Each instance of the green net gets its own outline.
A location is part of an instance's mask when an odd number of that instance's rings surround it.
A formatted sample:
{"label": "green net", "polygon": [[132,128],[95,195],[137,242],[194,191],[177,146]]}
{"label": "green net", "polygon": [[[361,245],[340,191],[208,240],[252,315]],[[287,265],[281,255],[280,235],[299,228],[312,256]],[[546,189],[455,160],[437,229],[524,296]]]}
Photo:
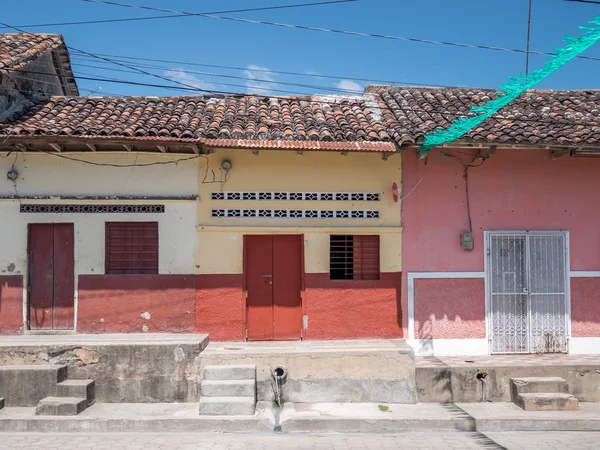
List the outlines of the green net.
{"label": "green net", "polygon": [[583,35],[577,38],[565,36],[566,47],[555,49],[556,56],[546,63],[542,69],[534,71],[529,75],[522,74],[518,77],[509,78],[510,81],[501,86],[497,91],[499,95],[496,99],[487,102],[480,106],[473,106],[470,110],[471,117],[465,117],[455,120],[447,129],[437,130],[425,136],[425,140],[419,149],[419,155],[426,155],[433,147],[454,141],[460,138],[514,100],[522,94],[536,85],[571,60],[579,55],[600,40],[600,15],[588,24],[596,26],[592,28],[583,26],[579,28],[587,32]]}

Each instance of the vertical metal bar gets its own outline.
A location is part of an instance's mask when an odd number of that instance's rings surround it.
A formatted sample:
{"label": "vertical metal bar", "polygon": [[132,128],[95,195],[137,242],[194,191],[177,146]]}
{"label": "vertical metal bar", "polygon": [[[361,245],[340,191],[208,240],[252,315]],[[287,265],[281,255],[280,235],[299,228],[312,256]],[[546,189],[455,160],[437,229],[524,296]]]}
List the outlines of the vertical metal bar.
{"label": "vertical metal bar", "polygon": [[530,353],[532,349],[531,345],[532,341],[531,330],[531,294],[530,290],[531,282],[531,257],[529,243],[529,234],[525,234],[525,274],[525,287],[527,290],[525,297],[525,306],[527,309],[527,323],[526,321],[527,329],[526,331],[527,335],[527,353]]}

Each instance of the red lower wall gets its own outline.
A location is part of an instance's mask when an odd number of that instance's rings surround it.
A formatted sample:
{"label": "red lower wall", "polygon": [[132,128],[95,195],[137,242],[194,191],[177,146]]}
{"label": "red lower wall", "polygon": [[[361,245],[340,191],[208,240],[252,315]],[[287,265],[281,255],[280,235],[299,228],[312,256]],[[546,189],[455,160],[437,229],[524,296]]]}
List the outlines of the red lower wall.
{"label": "red lower wall", "polygon": [[572,337],[600,337],[600,278],[571,278],[571,331]]}
{"label": "red lower wall", "polygon": [[22,333],[23,327],[23,277],[20,275],[12,275],[6,276],[2,275],[0,278],[0,334],[4,335],[11,334],[17,334]]}
{"label": "red lower wall", "polygon": [[[401,317],[399,306],[401,273],[383,273],[380,281],[331,281],[328,274],[305,274],[305,290],[303,294],[304,314],[308,315],[308,329],[303,331],[303,339],[402,338]],[[243,274],[237,275],[197,275],[196,310],[196,333],[209,333],[211,341],[244,340],[244,304]]]}
{"label": "red lower wall", "polygon": [[415,318],[415,339],[464,338],[485,338],[485,288],[483,279],[415,279],[414,284]]}
{"label": "red lower wall", "polygon": [[197,275],[196,282],[197,289],[196,294],[196,314],[195,327],[197,333],[208,333],[212,341],[244,340],[244,330],[243,315],[244,307],[243,274],[220,274],[218,275]]}
{"label": "red lower wall", "polygon": [[305,274],[304,310],[308,320],[308,327],[303,334],[305,339],[345,339],[368,338],[402,338],[402,319],[400,305],[400,295],[401,273],[382,273],[379,281],[349,281],[329,280],[329,273],[325,274]]}
{"label": "red lower wall", "polygon": [[79,279],[78,300],[78,317],[77,328],[79,333],[104,333],[151,332],[189,333],[195,332],[195,275],[80,275]]}

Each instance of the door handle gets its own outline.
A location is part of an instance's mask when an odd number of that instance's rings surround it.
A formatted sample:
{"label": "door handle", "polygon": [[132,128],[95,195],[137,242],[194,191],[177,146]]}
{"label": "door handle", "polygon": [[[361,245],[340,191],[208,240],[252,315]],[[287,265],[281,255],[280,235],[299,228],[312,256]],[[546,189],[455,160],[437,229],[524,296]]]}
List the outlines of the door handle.
{"label": "door handle", "polygon": [[273,277],[272,274],[263,274],[262,273],[261,278],[271,278]]}

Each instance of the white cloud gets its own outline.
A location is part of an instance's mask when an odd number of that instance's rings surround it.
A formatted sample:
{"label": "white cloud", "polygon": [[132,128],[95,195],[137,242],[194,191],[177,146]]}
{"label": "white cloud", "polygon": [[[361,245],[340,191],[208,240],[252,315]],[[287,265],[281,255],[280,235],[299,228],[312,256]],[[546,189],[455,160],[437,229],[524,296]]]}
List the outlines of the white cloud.
{"label": "white cloud", "polygon": [[[358,83],[352,80],[345,79],[338,82],[336,86],[338,89],[342,89],[350,91],[356,91],[356,95],[360,95],[363,91],[363,87]],[[354,92],[349,92],[349,94],[354,94]]]}
{"label": "white cloud", "polygon": [[244,72],[245,77],[247,78],[246,85],[249,93],[261,95],[267,95],[271,94],[273,89],[277,88],[276,77],[272,72],[266,72],[267,68],[254,65],[248,65],[246,70]]}
{"label": "white cloud", "polygon": [[200,79],[192,74],[188,73],[182,68],[174,68],[176,69],[171,69],[165,72],[165,76],[175,81],[191,86],[195,87],[202,90],[210,91],[215,89],[215,86],[209,82]]}

